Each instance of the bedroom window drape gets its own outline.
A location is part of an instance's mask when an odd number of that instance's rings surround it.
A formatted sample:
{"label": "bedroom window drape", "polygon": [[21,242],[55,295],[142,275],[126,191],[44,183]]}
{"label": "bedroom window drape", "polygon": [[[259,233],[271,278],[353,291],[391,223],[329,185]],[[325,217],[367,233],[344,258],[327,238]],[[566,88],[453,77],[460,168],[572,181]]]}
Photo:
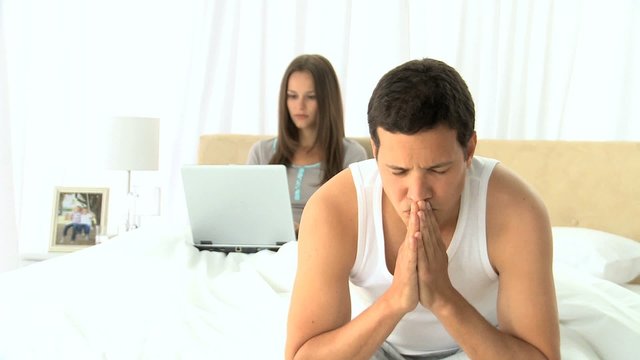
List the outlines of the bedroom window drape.
{"label": "bedroom window drape", "polygon": [[17,225],[15,213],[16,205],[14,198],[15,191],[13,181],[13,165],[11,150],[11,130],[9,120],[9,107],[7,73],[5,51],[4,35],[2,17],[2,8],[0,5],[0,172],[2,180],[0,182],[0,204],[2,204],[2,210],[0,213],[0,272],[11,270],[16,268],[19,264],[18,238]]}
{"label": "bedroom window drape", "polygon": [[187,222],[179,170],[181,165],[195,162],[198,136],[207,133],[275,134],[278,89],[282,72],[290,60],[299,53],[321,53],[331,60],[338,74],[343,92],[347,135],[367,136],[366,107],[371,92],[380,75],[406,60],[424,57],[438,58],[458,68],[469,85],[476,104],[476,125],[479,138],[640,141],[640,103],[634,100],[640,98],[640,4],[632,0],[530,0],[523,1],[413,0],[392,1],[338,0],[227,1],[223,0],[97,0],[89,2],[78,0],[25,0],[0,2],[0,26],[5,46],[0,58],[0,81],[1,159],[2,183],[3,219],[16,227],[0,227],[0,250],[14,247],[12,238],[18,240],[21,253],[47,253],[54,186],[104,186],[110,188],[109,232],[113,232],[124,210],[125,175],[107,171],[101,162],[102,126],[110,116],[148,116],[161,118],[160,171],[138,177],[137,182],[162,188],[162,215],[178,223]]}

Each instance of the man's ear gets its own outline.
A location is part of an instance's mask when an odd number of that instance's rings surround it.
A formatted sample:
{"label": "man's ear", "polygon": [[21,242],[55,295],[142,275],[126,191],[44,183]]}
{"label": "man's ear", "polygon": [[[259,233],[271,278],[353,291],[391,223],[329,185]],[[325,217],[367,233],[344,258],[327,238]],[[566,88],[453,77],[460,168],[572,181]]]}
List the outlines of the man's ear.
{"label": "man's ear", "polygon": [[371,144],[372,153],[373,157],[377,159],[377,154],[378,150],[375,144],[373,139],[371,137],[370,140],[370,146]]}
{"label": "man's ear", "polygon": [[465,158],[465,162],[467,163],[467,167],[471,165],[471,161],[475,153],[476,146],[477,142],[477,136],[475,131],[474,131],[467,144]]}

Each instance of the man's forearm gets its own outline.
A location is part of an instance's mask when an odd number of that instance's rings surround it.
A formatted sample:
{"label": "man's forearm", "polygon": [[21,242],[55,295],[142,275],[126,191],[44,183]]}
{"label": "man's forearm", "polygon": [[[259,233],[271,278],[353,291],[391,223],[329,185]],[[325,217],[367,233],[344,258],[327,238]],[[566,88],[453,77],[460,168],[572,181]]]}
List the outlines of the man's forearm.
{"label": "man's forearm", "polygon": [[491,324],[455,290],[447,302],[439,305],[432,310],[449,333],[456,341],[470,359],[548,359],[539,349],[525,341],[505,332],[501,331]]}
{"label": "man's forearm", "polygon": [[308,340],[297,352],[293,358],[297,360],[302,359],[370,359],[393,330],[404,314],[393,307],[392,303],[383,296],[351,321],[338,328],[316,336]]}

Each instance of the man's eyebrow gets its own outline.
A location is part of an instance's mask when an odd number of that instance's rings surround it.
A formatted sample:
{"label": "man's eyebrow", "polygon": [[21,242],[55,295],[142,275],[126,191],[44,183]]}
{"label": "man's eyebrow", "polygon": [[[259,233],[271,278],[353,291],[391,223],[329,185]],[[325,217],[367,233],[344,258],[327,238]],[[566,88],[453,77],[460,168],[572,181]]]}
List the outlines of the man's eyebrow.
{"label": "man's eyebrow", "polygon": [[385,164],[386,167],[392,170],[406,170],[406,168],[398,165],[390,164]]}
{"label": "man's eyebrow", "polygon": [[[438,163],[437,163],[425,168],[427,170],[432,169],[436,169],[445,167],[449,166],[454,163],[452,162],[454,161],[446,161]],[[407,168],[399,165],[391,164],[386,164],[387,167],[392,170],[407,170]]]}
{"label": "man's eyebrow", "polygon": [[443,161],[445,162],[437,163],[427,168],[428,169],[442,168],[445,167],[449,166],[454,163],[452,162],[454,161]]}

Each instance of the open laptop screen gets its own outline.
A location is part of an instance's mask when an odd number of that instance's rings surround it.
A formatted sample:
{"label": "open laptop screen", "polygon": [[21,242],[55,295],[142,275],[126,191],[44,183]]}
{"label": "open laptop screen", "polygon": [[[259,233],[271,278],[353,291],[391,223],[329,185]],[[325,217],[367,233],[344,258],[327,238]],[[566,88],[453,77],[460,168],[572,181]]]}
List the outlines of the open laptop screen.
{"label": "open laptop screen", "polygon": [[287,183],[286,168],[282,165],[186,165],[181,168],[186,202],[193,241],[198,248],[214,250],[252,252],[264,249],[276,249],[286,242],[296,240]]}

